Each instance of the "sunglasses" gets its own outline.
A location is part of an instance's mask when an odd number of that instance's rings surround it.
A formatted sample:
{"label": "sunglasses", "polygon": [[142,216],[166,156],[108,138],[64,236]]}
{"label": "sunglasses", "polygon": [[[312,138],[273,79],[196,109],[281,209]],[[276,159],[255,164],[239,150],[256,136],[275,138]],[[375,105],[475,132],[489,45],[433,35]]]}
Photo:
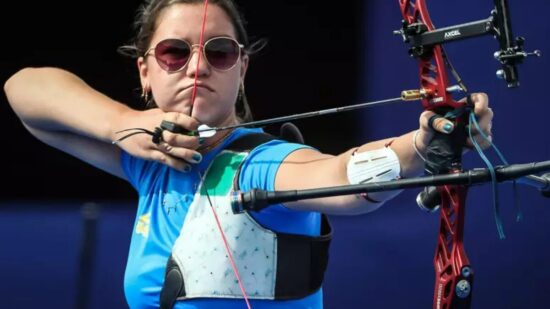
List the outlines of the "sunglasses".
{"label": "sunglasses", "polygon": [[[157,62],[162,69],[170,73],[182,70],[188,63],[191,57],[192,51],[195,46],[201,47],[200,44],[191,44],[185,40],[177,39],[166,39],[161,41],[155,46],[146,51],[144,57],[153,54]],[[211,67],[221,71],[227,71],[233,68],[237,63],[240,58],[244,45],[238,43],[235,39],[228,37],[214,37],[205,42],[202,49],[204,58]]]}

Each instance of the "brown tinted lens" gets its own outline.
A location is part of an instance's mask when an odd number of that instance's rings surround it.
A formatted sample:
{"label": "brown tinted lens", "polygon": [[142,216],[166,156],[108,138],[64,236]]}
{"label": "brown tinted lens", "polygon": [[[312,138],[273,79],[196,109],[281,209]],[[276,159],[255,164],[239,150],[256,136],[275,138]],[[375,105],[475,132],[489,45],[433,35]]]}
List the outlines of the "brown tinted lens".
{"label": "brown tinted lens", "polygon": [[155,57],[159,65],[166,71],[171,72],[177,71],[184,67],[188,62],[191,50],[189,45],[184,41],[176,39],[169,39],[159,42],[155,48]]}
{"label": "brown tinted lens", "polygon": [[204,48],[205,50],[205,56],[209,64],[213,67],[220,70],[226,70],[230,69],[235,65],[239,58],[240,48],[237,42],[231,39],[227,38],[216,38],[207,42]]}

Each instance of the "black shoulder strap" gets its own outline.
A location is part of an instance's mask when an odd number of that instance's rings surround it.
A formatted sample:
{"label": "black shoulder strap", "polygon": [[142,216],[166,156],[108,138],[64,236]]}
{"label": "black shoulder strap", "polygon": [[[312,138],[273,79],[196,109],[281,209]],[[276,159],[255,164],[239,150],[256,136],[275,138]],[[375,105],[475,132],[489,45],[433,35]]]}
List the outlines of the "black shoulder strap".
{"label": "black shoulder strap", "polygon": [[280,139],[285,140],[292,143],[298,143],[303,144],[304,140],[303,136],[297,126],[289,122],[285,122],[280,129],[280,135],[277,137],[267,133],[253,133],[244,135],[239,137],[230,143],[226,148],[227,149],[239,152],[249,151],[262,144],[275,139]]}
{"label": "black shoulder strap", "polygon": [[255,148],[260,145],[278,138],[274,136],[266,133],[252,133],[250,134],[246,134],[241,136],[237,138],[231,142],[229,144],[225,149],[238,152],[242,152],[249,151]]}

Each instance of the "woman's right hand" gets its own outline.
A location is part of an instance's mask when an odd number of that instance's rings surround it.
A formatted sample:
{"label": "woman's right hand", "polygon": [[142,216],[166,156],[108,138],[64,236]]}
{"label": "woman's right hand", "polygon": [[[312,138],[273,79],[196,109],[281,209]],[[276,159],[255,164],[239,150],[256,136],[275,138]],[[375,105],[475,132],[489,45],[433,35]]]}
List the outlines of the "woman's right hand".
{"label": "woman's right hand", "polygon": [[[188,172],[191,168],[190,164],[194,164],[199,163],[202,159],[202,155],[195,150],[200,146],[199,137],[173,133],[167,130],[163,130],[160,143],[155,144],[150,134],[137,134],[124,139],[116,144],[130,154],[148,160],[152,160],[156,161],[183,172]],[[135,131],[119,132],[127,129],[140,128],[149,130],[154,132],[156,127],[160,127],[161,121],[168,121],[176,124],[189,131],[197,130],[199,123],[195,119],[184,114],[175,112],[164,112],[157,108],[144,111],[137,111],[133,110],[123,113],[115,126],[114,124],[113,141],[117,140]]]}

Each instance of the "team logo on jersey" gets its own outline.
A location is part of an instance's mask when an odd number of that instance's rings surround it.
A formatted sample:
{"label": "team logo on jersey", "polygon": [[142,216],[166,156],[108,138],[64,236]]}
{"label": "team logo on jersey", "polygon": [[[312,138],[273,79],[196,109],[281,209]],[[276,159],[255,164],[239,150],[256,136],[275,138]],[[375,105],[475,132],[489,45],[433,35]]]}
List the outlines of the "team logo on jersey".
{"label": "team logo on jersey", "polygon": [[141,235],[146,238],[148,237],[149,230],[150,224],[150,220],[151,214],[150,213],[140,216],[138,222],[136,226],[136,233]]}

